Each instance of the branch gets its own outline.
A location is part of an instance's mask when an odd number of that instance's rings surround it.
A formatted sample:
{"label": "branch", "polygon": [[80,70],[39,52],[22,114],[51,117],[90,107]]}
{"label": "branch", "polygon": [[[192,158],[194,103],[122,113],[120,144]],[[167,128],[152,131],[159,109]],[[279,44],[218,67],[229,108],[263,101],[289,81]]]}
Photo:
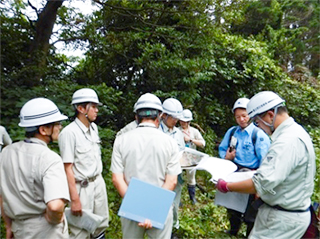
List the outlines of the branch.
{"label": "branch", "polygon": [[39,17],[38,9],[32,5],[33,4],[29,1],[31,0],[28,0],[28,3],[31,8],[36,12],[38,19]]}
{"label": "branch", "polygon": [[78,40],[84,40],[84,41],[88,39],[81,37],[72,37],[70,38],[62,39],[58,39],[50,44],[53,45],[59,42],[68,42]]}

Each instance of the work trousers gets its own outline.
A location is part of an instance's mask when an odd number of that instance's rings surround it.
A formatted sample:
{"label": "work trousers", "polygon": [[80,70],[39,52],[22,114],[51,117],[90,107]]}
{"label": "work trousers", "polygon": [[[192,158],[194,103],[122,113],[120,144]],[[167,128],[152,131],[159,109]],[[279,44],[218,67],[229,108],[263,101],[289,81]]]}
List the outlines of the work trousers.
{"label": "work trousers", "polygon": [[195,179],[196,174],[196,170],[191,171],[193,170],[191,169],[186,169],[187,179],[187,184],[190,185],[196,185],[196,177]]}
{"label": "work trousers", "polygon": [[42,238],[51,239],[68,239],[69,237],[68,230],[68,226],[66,222],[66,218],[64,216],[64,221],[60,223],[55,225],[51,224],[45,219],[44,215],[38,215],[40,216],[30,218],[22,220],[12,220],[12,230],[15,239],[44,239]]}
{"label": "work trousers", "polygon": [[[106,187],[103,177],[100,174],[93,182],[89,182],[87,187],[81,187],[80,183],[76,183],[77,190],[80,196],[81,206],[82,204],[82,209],[86,209],[91,211],[93,213],[103,217],[103,219],[101,223],[93,234],[94,237],[105,231],[108,226],[109,220],[109,216],[108,201]],[[70,239],[83,239],[87,238],[90,239],[90,233],[83,229],[70,225],[69,224],[70,232]]]}
{"label": "work trousers", "polygon": [[139,238],[143,239],[145,234],[147,234],[148,238],[157,239],[170,239],[171,237],[173,220],[172,207],[171,207],[168,214],[165,224],[164,228],[161,230],[156,228],[146,229],[138,226],[138,222],[134,221],[121,217],[122,230],[124,239],[128,238],[129,239],[135,239]]}
{"label": "work trousers", "polygon": [[175,194],[176,193],[173,204],[173,226],[178,229],[179,227],[179,217],[178,212],[181,198],[182,186],[182,182],[178,182],[180,181],[178,180],[177,184],[174,190]]}
{"label": "work trousers", "polygon": [[273,238],[282,239],[301,238],[310,224],[310,211],[297,213],[295,212],[291,212],[281,211],[277,209],[271,207],[265,204],[263,204],[259,209],[255,222],[254,226],[249,236],[249,239],[275,239]]}

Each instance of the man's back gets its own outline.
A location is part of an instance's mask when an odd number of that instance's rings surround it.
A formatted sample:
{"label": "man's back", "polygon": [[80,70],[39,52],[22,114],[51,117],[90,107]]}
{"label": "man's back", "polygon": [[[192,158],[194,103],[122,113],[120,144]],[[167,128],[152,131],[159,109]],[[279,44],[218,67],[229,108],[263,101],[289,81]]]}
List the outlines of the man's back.
{"label": "man's back", "polygon": [[171,138],[156,128],[151,126],[144,126],[143,124],[139,127],[118,137],[115,142],[112,160],[111,170],[115,173],[123,171],[126,182],[129,183],[131,177],[136,177],[140,179],[151,183],[155,185],[161,186],[164,182],[166,174],[172,175],[176,175],[180,173],[180,165],[178,159],[179,150],[178,152],[177,143]]}
{"label": "man's back", "polygon": [[44,142],[32,137],[30,142],[21,141],[13,144],[5,148],[2,153],[0,166],[1,184],[1,192],[5,204],[4,208],[7,215],[13,219],[23,219],[42,214],[45,212],[47,202],[54,199],[60,198],[69,199],[69,194],[62,162],[60,156],[49,149]]}

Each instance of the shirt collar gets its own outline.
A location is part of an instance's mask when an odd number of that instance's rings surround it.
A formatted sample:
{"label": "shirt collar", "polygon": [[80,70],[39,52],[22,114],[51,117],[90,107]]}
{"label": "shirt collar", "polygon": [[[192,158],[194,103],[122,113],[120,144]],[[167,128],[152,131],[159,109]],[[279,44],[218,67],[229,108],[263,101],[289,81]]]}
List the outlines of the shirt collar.
{"label": "shirt collar", "polygon": [[140,122],[139,127],[152,127],[156,128],[156,125],[152,123],[141,123]]}
{"label": "shirt collar", "polygon": [[289,118],[282,122],[275,130],[271,136],[272,141],[274,141],[281,133],[284,129],[290,126],[295,122],[293,118],[291,117],[289,117]]}
{"label": "shirt collar", "polygon": [[31,141],[29,142],[38,144],[48,147],[46,142],[45,142],[42,140],[35,137],[32,137],[28,139]]}
{"label": "shirt collar", "polygon": [[75,120],[76,123],[83,132],[86,133],[89,131],[89,127],[88,129],[77,117]]}

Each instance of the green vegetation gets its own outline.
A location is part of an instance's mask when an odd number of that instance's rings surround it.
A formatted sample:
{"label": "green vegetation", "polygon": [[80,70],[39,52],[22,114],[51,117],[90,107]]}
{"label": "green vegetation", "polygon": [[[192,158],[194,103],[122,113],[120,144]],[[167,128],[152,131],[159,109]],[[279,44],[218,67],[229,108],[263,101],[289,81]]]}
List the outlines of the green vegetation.
{"label": "green vegetation", "polygon": [[[319,27],[320,1],[286,0],[258,1],[254,0],[176,0],[161,1],[91,0],[99,8],[87,17],[62,1],[43,1],[36,18],[28,16],[26,1],[9,0],[0,3],[1,31],[1,124],[5,126],[13,140],[23,139],[24,131],[17,126],[20,108],[28,100],[35,97],[47,97],[55,102],[68,117],[74,114],[70,104],[72,93],[81,87],[90,87],[96,90],[103,105],[100,109],[98,121],[102,143],[104,174],[107,185],[111,219],[107,237],[121,238],[120,221],[117,213],[121,200],[111,183],[110,163],[112,147],[116,132],[133,119],[133,105],[140,95],[147,92],[155,93],[163,100],[169,97],[175,97],[194,113],[195,123],[200,126],[207,143],[204,152],[217,157],[216,147],[227,129],[235,123],[230,109],[238,97],[250,97],[262,90],[273,90],[286,99],[289,112],[312,136],[317,157],[317,171],[312,201],[320,201],[320,125]],[[197,172],[197,180],[206,192],[197,191],[198,205],[191,205],[184,187],[180,217],[181,227],[175,234],[184,238],[228,238],[222,231],[228,228],[225,209],[214,205],[215,186],[208,182],[209,176],[206,172]],[[67,47],[75,49],[88,46],[83,60],[57,53],[55,42],[64,42]],[[51,13],[46,19],[60,26],[59,31],[51,31],[51,39],[38,39],[44,29],[40,27],[47,11]],[[4,237],[3,226],[0,237]],[[52,148],[57,149],[57,145],[53,143]],[[57,10],[56,19],[52,14]]]}

